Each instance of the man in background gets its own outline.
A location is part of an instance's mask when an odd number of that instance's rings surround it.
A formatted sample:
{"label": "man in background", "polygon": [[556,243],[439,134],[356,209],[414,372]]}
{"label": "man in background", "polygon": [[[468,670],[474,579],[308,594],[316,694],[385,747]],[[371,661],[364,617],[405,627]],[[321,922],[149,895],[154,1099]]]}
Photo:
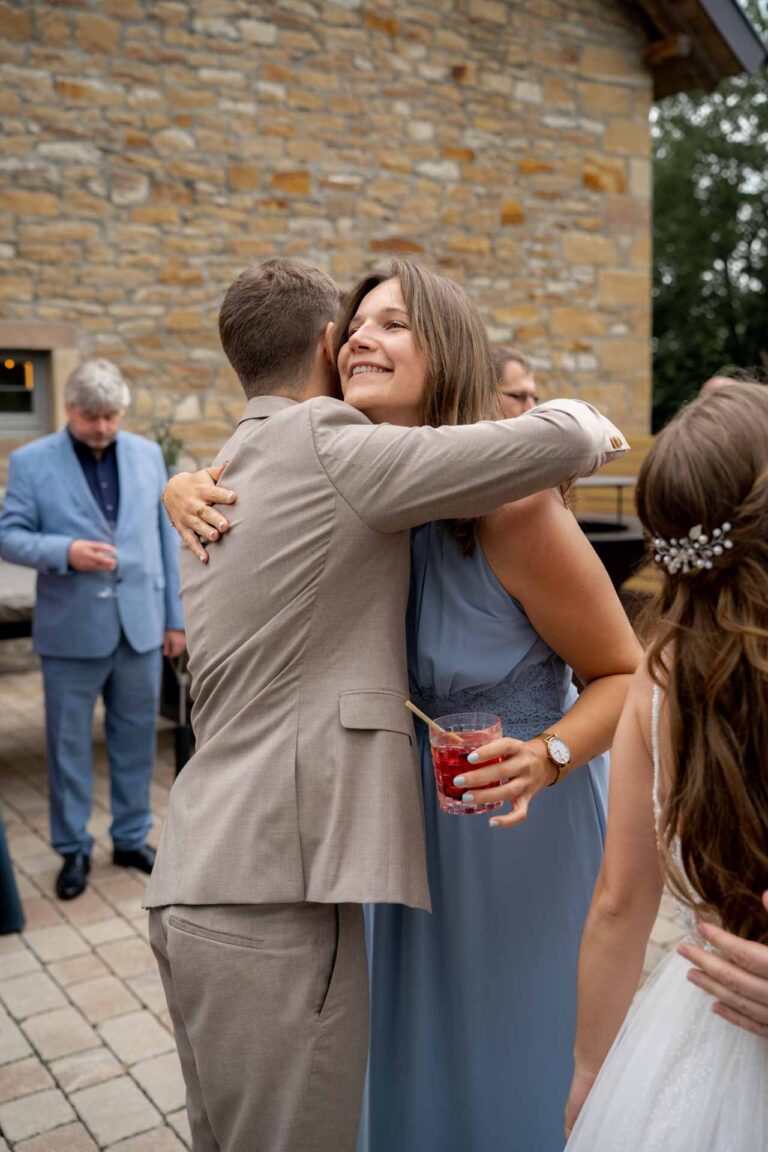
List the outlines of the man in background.
{"label": "man in background", "polygon": [[516,348],[509,346],[500,346],[495,351],[495,361],[497,373],[499,395],[504,416],[510,418],[521,416],[539,403],[539,397],[536,392],[533,366],[530,360]]}
{"label": "man in background", "polygon": [[38,569],[37,594],[33,625],[33,649],[41,656],[45,696],[51,839],[64,860],[56,882],[56,894],[65,901],[81,894],[86,886],[93,840],[86,828],[92,809],[92,723],[97,697],[104,699],[111,789],[113,862],[150,873],[155,851],[145,843],[152,824],[150,798],[162,656],[176,657],[186,646],[179,590],[178,541],[164,514],[160,498],[167,476],[159,446],[119,428],[131,394],[118,368],[105,359],[85,361],[69,377],[65,391],[67,427],[28,444],[12,453],[3,514],[0,518],[0,555],[6,561]]}

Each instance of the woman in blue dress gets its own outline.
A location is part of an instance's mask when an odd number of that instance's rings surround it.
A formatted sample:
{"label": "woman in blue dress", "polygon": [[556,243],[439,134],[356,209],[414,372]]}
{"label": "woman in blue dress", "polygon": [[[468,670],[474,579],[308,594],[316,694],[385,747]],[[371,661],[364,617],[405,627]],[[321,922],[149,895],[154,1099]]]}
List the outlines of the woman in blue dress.
{"label": "woman in blue dress", "polygon": [[[367,911],[371,996],[371,1050],[359,1148],[364,1152],[558,1152],[564,1145],[562,1114],[571,1080],[579,941],[602,856],[607,794],[607,750],[640,650],[607,575],[559,493],[549,492],[503,507],[476,524],[431,523],[414,534],[408,628],[412,700],[433,718],[461,711],[489,711],[501,716],[505,741],[492,751],[508,758],[486,773],[513,779],[483,799],[515,799],[512,811],[491,816],[448,815],[439,811],[426,727],[418,722],[432,914],[400,906],[372,905]],[[378,422],[413,423],[455,424],[498,414],[492,370],[476,375],[472,411],[456,409],[456,361],[440,362],[423,300],[433,292],[424,271],[397,261],[387,276],[368,277],[346,298],[335,340],[344,399]],[[539,734],[554,731],[570,747],[571,764],[558,773]],[[586,687],[579,698],[572,681],[571,665]]]}
{"label": "woman in blue dress", "polygon": [[[514,803],[488,817],[439,813],[426,729],[417,725],[422,769],[432,914],[387,904],[368,908],[367,924],[371,983],[371,1048],[359,1152],[559,1152],[563,1145],[562,1115],[571,1077],[579,942],[602,852],[606,805],[608,748],[640,650],[605,571],[558,493],[549,491],[500,509],[478,522],[429,524],[414,534],[408,637],[413,700],[435,717],[459,711],[491,711],[502,717],[504,737],[491,753],[505,758],[491,773],[505,782],[485,795]],[[334,347],[344,399],[375,421],[404,425],[468,423],[501,417],[490,349],[480,317],[459,287],[419,266],[397,259],[386,273],[365,278],[348,296],[336,327]],[[188,528],[178,497],[208,502],[209,477],[199,473],[191,480],[175,479],[177,519]],[[569,765],[556,766],[541,735],[554,731],[571,755]],[[579,696],[572,683],[571,665],[585,688]]]}

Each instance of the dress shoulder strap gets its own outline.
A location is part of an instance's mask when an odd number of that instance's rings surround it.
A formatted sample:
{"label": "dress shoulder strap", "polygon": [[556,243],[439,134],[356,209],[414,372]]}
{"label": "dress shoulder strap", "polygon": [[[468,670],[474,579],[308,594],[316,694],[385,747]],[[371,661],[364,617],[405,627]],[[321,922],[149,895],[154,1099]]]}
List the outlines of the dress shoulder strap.
{"label": "dress shoulder strap", "polygon": [[659,824],[661,813],[660,786],[661,773],[660,762],[660,749],[659,726],[662,694],[660,686],[654,682],[652,695],[651,730],[653,765],[653,805],[656,831],[658,840]]}

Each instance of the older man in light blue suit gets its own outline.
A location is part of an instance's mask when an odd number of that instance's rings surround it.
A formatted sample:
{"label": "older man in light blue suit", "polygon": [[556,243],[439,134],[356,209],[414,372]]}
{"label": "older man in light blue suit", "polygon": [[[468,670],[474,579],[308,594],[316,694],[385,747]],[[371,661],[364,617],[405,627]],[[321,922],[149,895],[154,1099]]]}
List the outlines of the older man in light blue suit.
{"label": "older man in light blue suit", "polygon": [[92,804],[92,727],[94,706],[99,694],[104,698],[111,785],[113,862],[151,872],[155,852],[145,844],[151,825],[150,790],[162,653],[176,657],[184,648],[183,616],[179,594],[178,539],[164,513],[160,497],[167,477],[159,446],[118,428],[131,396],[118,368],[103,359],[80,364],[66,384],[67,427],[21,448],[12,454],[4,508],[0,523],[0,556],[11,562],[38,569],[32,645],[41,656],[45,691],[52,845],[65,859],[55,887],[62,900],[79,895],[85,889],[93,839],[86,830]]}

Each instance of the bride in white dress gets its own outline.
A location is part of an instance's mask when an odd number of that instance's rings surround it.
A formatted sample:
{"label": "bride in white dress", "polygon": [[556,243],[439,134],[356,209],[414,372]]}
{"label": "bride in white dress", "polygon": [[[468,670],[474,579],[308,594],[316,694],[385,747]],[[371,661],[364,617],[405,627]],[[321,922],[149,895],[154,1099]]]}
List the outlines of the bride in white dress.
{"label": "bride in white dress", "polygon": [[760,899],[768,877],[768,388],[739,383],[688,405],[657,439],[638,480],[638,509],[663,575],[653,642],[630,691],[613,747],[606,851],[581,945],[575,1071],[566,1113],[567,1152],[764,1152],[768,1147],[768,1038],[735,1026],[699,985],[702,977],[678,951],[663,959],[630,1009],[641,972],[644,952],[665,880],[674,893],[688,945],[710,948],[696,927],[701,920],[716,923],[738,935],[768,944],[768,917]]}

